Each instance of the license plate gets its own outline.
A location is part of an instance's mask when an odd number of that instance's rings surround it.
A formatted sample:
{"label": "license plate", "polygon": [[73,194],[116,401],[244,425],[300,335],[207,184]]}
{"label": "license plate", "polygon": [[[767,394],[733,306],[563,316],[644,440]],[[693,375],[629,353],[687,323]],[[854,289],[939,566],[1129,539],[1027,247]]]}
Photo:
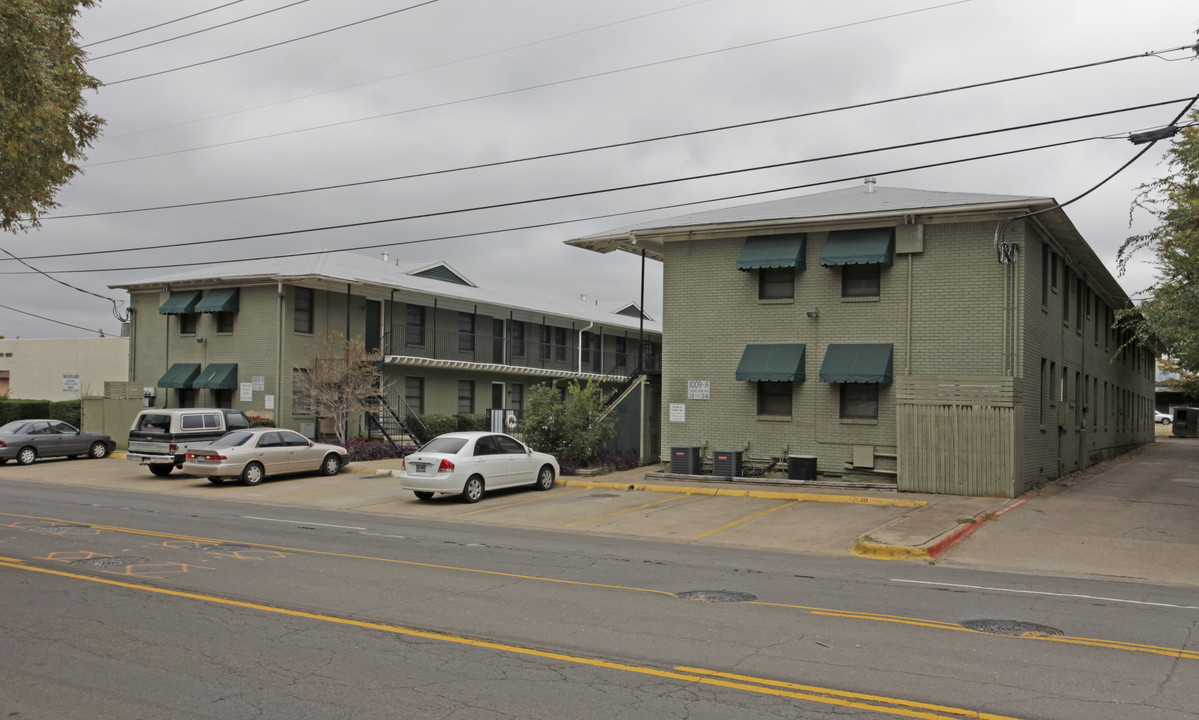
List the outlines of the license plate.
{"label": "license plate", "polygon": [[206,462],[206,461],[205,457],[201,456],[197,456],[199,457],[194,458],[196,463],[202,463]]}
{"label": "license plate", "polygon": [[415,465],[417,473],[423,473],[427,472],[427,471],[430,466],[427,464],[421,464],[419,463]]}

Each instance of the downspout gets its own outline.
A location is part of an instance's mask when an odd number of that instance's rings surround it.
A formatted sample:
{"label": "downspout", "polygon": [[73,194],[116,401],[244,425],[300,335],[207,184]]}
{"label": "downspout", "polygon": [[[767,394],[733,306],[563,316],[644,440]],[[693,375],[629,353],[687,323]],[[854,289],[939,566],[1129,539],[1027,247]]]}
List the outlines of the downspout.
{"label": "downspout", "polygon": [[348,343],[351,331],[351,300],[352,284],[347,283],[346,302],[346,327],[345,336]]}
{"label": "downspout", "polygon": [[[171,316],[167,314],[164,330],[164,346],[165,350],[164,359],[164,373],[170,366],[170,326]],[[165,396],[163,406],[165,408],[170,407],[169,401],[170,395],[170,388],[163,388]],[[168,293],[168,300],[170,291],[169,286],[163,286]]]}
{"label": "downspout", "polygon": [[912,339],[913,299],[912,293],[913,281],[913,254],[908,252],[907,293],[906,342],[905,363],[905,368],[904,372],[905,376],[911,376]]}
{"label": "downspout", "polygon": [[[284,315],[286,296],[282,281],[277,282],[277,293],[279,298],[276,346],[277,367],[275,395],[276,399],[276,415],[282,415],[281,395],[283,367],[283,351]],[[276,426],[280,426],[279,417],[276,417]],[[291,407],[294,416],[294,396]]]}
{"label": "downspout", "polygon": [[639,318],[639,334],[638,357],[638,364],[637,368],[640,373],[644,371],[643,361],[644,331],[645,311],[644,313],[645,288],[646,250],[642,247],[641,256],[641,274],[640,295]]}
{"label": "downspout", "polygon": [[390,293],[389,307],[390,317],[390,321],[386,323],[388,340],[387,353],[389,355],[393,354],[391,351],[395,340],[394,335],[395,324],[394,299],[395,290],[393,289]]}
{"label": "downspout", "polygon": [[577,347],[578,363],[576,367],[578,372],[582,373],[583,369],[582,360],[582,334],[594,327],[595,323],[591,322],[586,328],[579,330],[577,337],[578,338]]}

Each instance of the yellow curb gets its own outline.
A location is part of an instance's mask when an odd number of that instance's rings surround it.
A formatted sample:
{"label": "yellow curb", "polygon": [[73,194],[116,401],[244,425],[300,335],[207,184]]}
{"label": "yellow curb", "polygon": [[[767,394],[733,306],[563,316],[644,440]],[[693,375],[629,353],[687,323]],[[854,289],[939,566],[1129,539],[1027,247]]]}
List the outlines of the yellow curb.
{"label": "yellow curb", "polygon": [[561,479],[561,485],[600,489],[677,493],[691,495],[709,495],[714,496],[793,500],[800,501],[899,507],[920,508],[926,505],[926,501],[873,497],[867,496],[835,495],[780,491],[753,490],[749,489],[640,484],[635,484]]}
{"label": "yellow curb", "polygon": [[122,451],[115,451],[111,453],[110,452],[109,457],[116,459],[126,459],[126,453]]}
{"label": "yellow curb", "polygon": [[913,559],[927,559],[932,557],[926,548],[884,544],[867,541],[859,539],[851,549],[852,553],[859,556],[877,559],[888,560]]}

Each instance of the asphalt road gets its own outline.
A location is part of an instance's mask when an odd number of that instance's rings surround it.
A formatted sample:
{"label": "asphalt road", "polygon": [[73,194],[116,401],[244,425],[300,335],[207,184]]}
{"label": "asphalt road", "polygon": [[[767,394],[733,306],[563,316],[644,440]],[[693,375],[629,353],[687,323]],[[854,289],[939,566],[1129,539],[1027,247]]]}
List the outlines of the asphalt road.
{"label": "asphalt road", "polygon": [[[253,502],[230,502],[196,495],[191,481],[175,480],[179,492],[146,492],[41,482],[5,467],[0,485],[0,714],[17,718],[808,718],[841,717],[1157,719],[1196,718],[1199,600],[1192,590],[1129,583],[991,573],[976,570],[512,527]],[[41,472],[85,475],[113,465],[80,462],[43,466]]]}

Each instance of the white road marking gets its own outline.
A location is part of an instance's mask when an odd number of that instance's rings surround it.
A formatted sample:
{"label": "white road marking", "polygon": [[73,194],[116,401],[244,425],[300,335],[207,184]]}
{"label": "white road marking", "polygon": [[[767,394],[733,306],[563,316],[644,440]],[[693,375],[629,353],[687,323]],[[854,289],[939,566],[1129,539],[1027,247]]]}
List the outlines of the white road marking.
{"label": "white road marking", "polygon": [[1199,610],[1198,606],[1189,606],[1166,603],[1139,601],[1126,599],[1102,597],[1067,593],[1059,593],[1018,589],[946,583],[900,579],[892,579],[891,582],[918,584],[945,587],[991,591],[1073,598],[1159,607],[1192,610]]}
{"label": "white road marking", "polygon": [[269,518],[253,516],[242,516],[244,520],[247,519],[286,523],[326,527],[359,530],[367,530],[363,527],[345,526],[328,524],[294,520]]}

